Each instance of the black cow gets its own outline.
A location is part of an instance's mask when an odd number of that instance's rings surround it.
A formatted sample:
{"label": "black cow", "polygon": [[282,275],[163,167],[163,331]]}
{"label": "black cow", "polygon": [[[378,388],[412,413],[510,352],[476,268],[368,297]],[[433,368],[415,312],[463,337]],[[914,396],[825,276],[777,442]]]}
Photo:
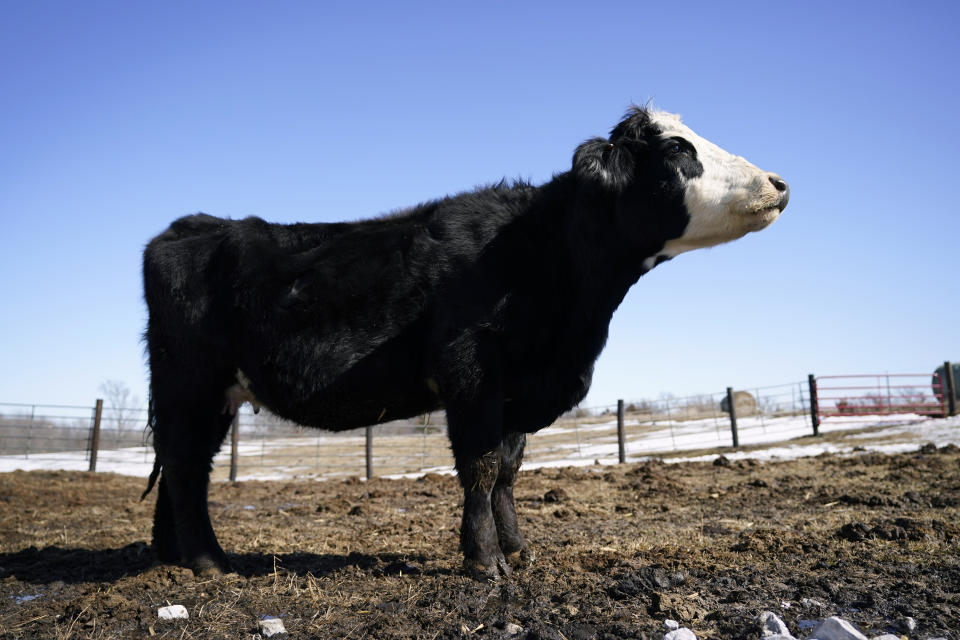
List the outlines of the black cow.
{"label": "black cow", "polygon": [[772,224],[787,204],[788,185],[776,175],[764,172],[696,135],[673,114],[633,107],[608,137],[586,140],[574,153],[572,168],[540,186],[503,183],[420,205],[393,215],[352,223],[278,225],[255,218],[234,221],[200,214],[179,219],[148,244],[144,256],[144,286],[149,315],[147,338],[151,376],[151,421],[156,459],[150,487],[161,470],[152,545],[161,561],[185,563],[201,574],[229,568],[208,516],[207,495],[210,468],[239,403],[250,401],[299,424],[338,430],[414,416],[442,407],[446,410],[455,465],[465,494],[461,541],[467,569],[494,576],[511,573],[510,565],[532,557],[517,525],[512,488],[528,434],[543,428],[584,398],[613,313],[631,286],[652,267],[684,251],[729,241]]}

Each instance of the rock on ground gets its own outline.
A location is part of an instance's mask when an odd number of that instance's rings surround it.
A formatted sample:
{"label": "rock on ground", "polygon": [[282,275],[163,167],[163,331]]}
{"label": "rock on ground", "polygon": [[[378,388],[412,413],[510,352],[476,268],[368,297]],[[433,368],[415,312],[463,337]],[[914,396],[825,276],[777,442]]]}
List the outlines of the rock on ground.
{"label": "rock on ground", "polygon": [[786,640],[794,639],[783,620],[772,612],[766,611],[759,615],[756,621],[760,629],[763,639]]}
{"label": "rock on ground", "polygon": [[850,623],[837,617],[830,617],[821,622],[813,631],[810,636],[810,640],[868,640],[867,637],[860,632]]}
{"label": "rock on ground", "polygon": [[259,632],[265,637],[271,637],[280,634],[286,634],[286,630],[281,619],[277,618],[269,617],[258,621]]}
{"label": "rock on ground", "polygon": [[188,619],[189,615],[186,609],[183,605],[171,605],[158,609],[158,617],[161,619]]}

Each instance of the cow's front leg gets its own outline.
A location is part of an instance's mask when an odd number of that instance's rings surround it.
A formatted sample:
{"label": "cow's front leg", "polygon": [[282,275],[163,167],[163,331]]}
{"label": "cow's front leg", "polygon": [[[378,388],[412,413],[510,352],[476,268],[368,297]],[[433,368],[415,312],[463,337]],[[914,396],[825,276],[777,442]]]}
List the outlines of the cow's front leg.
{"label": "cow's front leg", "polygon": [[513,488],[516,476],[521,464],[526,438],[525,434],[513,432],[506,435],[500,449],[501,458],[498,476],[491,495],[492,510],[498,534],[500,548],[510,563],[515,566],[532,562],[535,558],[519,529],[515,507]]}
{"label": "cow's front leg", "polygon": [[499,539],[491,502],[491,495],[499,473],[500,463],[500,452],[498,448],[480,455],[456,455],[458,476],[464,491],[464,504],[461,531],[461,545],[464,555],[464,565],[467,571],[494,578],[504,575],[510,575],[511,571],[499,544]]}
{"label": "cow's front leg", "polygon": [[485,380],[468,392],[445,400],[448,427],[457,473],[464,492],[464,502],[461,532],[461,545],[464,556],[464,566],[468,572],[494,578],[512,573],[500,548],[496,522],[491,503],[491,497],[500,472],[502,455],[501,450],[502,439],[503,403],[499,385],[488,367]]}

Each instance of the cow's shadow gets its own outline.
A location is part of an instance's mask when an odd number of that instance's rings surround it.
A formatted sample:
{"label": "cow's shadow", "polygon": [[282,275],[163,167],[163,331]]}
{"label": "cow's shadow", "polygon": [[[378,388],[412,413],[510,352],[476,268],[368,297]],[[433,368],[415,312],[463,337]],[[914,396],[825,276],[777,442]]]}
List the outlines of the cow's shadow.
{"label": "cow's shadow", "polygon": [[[60,582],[71,584],[83,582],[111,582],[148,571],[158,565],[148,544],[138,542],[114,549],[92,549],[49,547],[39,549],[32,547],[20,551],[0,554],[0,580],[11,576],[20,581],[41,584]],[[350,567],[355,567],[372,575],[448,574],[452,572],[433,563],[428,564],[426,556],[394,553],[365,554],[354,552],[347,554],[319,554],[298,552],[278,555],[256,553],[228,554],[237,575],[250,578],[282,572],[319,577]]]}

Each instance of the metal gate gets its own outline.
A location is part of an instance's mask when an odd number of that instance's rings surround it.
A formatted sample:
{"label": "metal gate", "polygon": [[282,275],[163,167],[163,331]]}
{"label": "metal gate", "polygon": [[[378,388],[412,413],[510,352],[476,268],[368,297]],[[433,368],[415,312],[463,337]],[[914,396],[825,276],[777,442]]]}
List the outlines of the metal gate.
{"label": "metal gate", "polygon": [[816,398],[813,405],[818,419],[842,417],[849,418],[898,415],[909,416],[942,417],[949,415],[947,386],[942,376],[936,373],[931,378],[931,374],[883,374],[836,375],[819,376],[812,380],[812,390]]}

